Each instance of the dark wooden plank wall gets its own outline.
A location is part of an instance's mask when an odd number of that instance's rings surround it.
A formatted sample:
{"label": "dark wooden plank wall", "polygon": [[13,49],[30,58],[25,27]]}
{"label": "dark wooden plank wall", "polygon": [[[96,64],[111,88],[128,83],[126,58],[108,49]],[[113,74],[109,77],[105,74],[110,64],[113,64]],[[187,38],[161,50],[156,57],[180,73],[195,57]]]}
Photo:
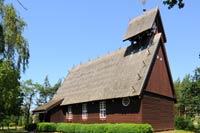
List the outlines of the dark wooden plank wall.
{"label": "dark wooden plank wall", "polygon": [[170,83],[170,74],[167,67],[167,58],[165,54],[164,53],[164,46],[165,45],[161,44],[158,50],[153,66],[146,88],[143,93],[142,104],[143,123],[148,123],[152,125],[155,131],[163,130],[167,130],[174,129],[174,101],[175,95],[173,91],[173,87]]}
{"label": "dark wooden plank wall", "polygon": [[50,111],[50,115],[51,113],[50,118],[50,122],[64,122],[65,118],[65,116],[60,106],[59,106],[55,108]]}
{"label": "dark wooden plank wall", "polygon": [[156,56],[156,58],[155,63],[151,72],[150,77],[147,84],[146,91],[152,92],[158,94],[169,97],[174,98],[174,95],[172,89],[173,88],[170,83],[169,72],[168,74],[166,62],[166,57],[164,56],[162,48],[163,46],[161,45]]}
{"label": "dark wooden plank wall", "polygon": [[143,123],[148,123],[152,125],[155,131],[164,130],[169,130],[174,129],[174,102],[173,100],[159,97],[147,95],[144,95],[143,98],[142,103]]}
{"label": "dark wooden plank wall", "polygon": [[63,122],[82,123],[140,123],[142,122],[141,107],[140,103],[141,103],[140,99],[137,97],[132,97],[131,99],[131,103],[128,107],[124,107],[122,104],[122,99],[107,100],[106,103],[106,110],[107,116],[105,120],[100,120],[99,115],[99,101],[91,102],[88,103],[88,119],[86,120],[82,120],[82,104],[76,104],[72,105],[73,117],[72,121],[68,121],[67,117],[66,119],[67,106],[63,106],[62,108],[59,107],[51,111],[51,115],[50,120],[52,122]]}

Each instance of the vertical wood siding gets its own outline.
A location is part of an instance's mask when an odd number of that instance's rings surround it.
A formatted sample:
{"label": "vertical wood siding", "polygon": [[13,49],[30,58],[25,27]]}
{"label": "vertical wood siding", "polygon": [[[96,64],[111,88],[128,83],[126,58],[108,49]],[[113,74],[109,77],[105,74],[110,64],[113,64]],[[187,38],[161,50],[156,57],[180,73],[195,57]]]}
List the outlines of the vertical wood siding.
{"label": "vertical wood siding", "polygon": [[155,63],[151,72],[150,77],[147,84],[146,91],[152,92],[158,94],[169,97],[174,98],[173,92],[172,89],[173,88],[170,83],[170,79],[168,74],[166,62],[166,58],[163,53],[162,46],[163,45],[161,45],[156,56],[156,58]]}
{"label": "vertical wood siding", "polygon": [[142,103],[143,109],[142,114],[143,112],[143,123],[148,123],[152,125],[155,131],[163,130],[167,130],[174,129],[174,108],[173,110],[174,105],[174,101],[172,100],[167,99],[154,96],[144,95],[143,98]]}
{"label": "vertical wood siding", "polygon": [[55,108],[50,111],[50,115],[51,113],[50,118],[50,122],[64,122],[65,115],[64,114],[60,106],[59,106]]}

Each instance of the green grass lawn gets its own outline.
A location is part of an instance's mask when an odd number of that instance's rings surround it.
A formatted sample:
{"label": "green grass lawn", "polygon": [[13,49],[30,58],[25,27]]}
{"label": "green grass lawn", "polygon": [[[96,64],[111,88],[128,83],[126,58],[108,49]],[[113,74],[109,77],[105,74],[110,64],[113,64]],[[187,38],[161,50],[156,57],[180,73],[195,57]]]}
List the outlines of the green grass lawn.
{"label": "green grass lawn", "polygon": [[28,131],[21,129],[16,130],[12,129],[8,130],[4,130],[0,129],[0,133],[28,133]]}
{"label": "green grass lawn", "polygon": [[195,133],[193,132],[181,130],[175,130],[173,131],[169,131],[157,132],[160,133]]}
{"label": "green grass lawn", "polygon": [[193,132],[187,131],[179,130],[175,130],[175,132],[173,133],[195,133]]}
{"label": "green grass lawn", "polygon": [[27,133],[29,132],[23,129],[25,128],[21,127],[17,127],[17,129],[14,128],[16,127],[10,127],[9,131],[6,126],[4,129],[0,129],[0,133]]}

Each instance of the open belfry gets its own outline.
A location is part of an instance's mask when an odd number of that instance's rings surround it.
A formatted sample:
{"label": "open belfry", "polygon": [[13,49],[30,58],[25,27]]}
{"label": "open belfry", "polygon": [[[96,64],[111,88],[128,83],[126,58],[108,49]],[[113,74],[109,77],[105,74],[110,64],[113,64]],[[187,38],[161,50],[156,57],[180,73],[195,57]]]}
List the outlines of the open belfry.
{"label": "open belfry", "polygon": [[123,41],[130,41],[130,45],[93,60],[87,62],[74,67],[70,70],[61,86],[57,91],[52,100],[45,104],[37,108],[32,112],[39,113],[40,121],[53,122],[80,123],[147,123],[151,124],[155,131],[164,130],[169,130],[174,129],[174,104],[176,101],[176,97],[166,51],[165,47],[166,37],[163,26],[159,9],[155,8],[147,12],[146,12],[130,21],[126,32]]}

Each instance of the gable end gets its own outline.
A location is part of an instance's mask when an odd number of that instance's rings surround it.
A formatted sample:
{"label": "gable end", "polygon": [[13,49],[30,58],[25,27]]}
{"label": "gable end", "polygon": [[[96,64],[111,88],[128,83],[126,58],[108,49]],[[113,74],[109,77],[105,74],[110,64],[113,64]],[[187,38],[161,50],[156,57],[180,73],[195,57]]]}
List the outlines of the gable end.
{"label": "gable end", "polygon": [[160,42],[160,44],[156,52],[156,54],[154,57],[154,61],[152,62],[152,66],[149,72],[149,76],[147,77],[148,79],[145,88],[144,92],[145,91],[153,93],[167,97],[171,98],[176,99],[173,83],[173,82],[170,70],[168,63],[167,57],[164,45]]}

